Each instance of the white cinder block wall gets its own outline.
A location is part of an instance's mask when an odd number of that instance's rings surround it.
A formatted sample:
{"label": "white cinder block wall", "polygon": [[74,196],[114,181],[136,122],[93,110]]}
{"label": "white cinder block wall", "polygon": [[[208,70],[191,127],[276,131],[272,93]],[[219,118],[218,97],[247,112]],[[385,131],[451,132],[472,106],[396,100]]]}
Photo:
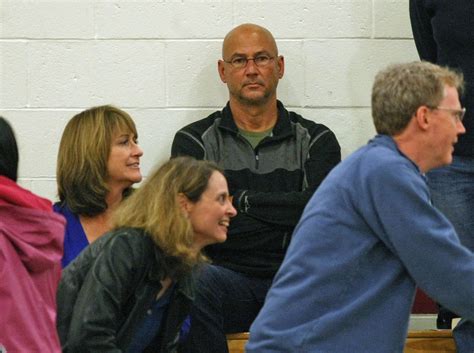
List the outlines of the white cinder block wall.
{"label": "white cinder block wall", "polygon": [[20,183],[35,192],[52,200],[56,199],[55,169],[58,146],[64,125],[76,113],[93,105],[113,104],[129,112],[137,123],[139,141],[145,153],[141,162],[145,176],[155,164],[169,158],[171,141],[176,130],[186,124],[206,116],[226,103],[227,95],[226,86],[220,82],[216,69],[223,37],[234,26],[247,22],[257,23],[268,28],[276,37],[280,52],[286,59],[286,73],[279,86],[279,98],[291,109],[310,119],[326,124],[335,132],[342,146],[343,158],[366,142],[374,133],[370,113],[370,91],[375,72],[390,63],[418,60],[412,37],[408,14],[408,0],[385,0],[203,1],[146,1],[0,0],[0,114],[9,120],[16,131],[20,149]]}

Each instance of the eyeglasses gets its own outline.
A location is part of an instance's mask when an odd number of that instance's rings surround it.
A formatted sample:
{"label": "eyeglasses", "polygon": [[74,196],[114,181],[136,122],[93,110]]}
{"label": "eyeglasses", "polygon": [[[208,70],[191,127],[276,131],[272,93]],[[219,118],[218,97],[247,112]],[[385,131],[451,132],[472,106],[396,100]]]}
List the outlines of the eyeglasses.
{"label": "eyeglasses", "polygon": [[234,68],[239,69],[245,68],[250,60],[253,60],[256,66],[259,67],[263,67],[269,64],[271,60],[275,59],[274,58],[267,55],[259,55],[253,58],[251,57],[236,57],[232,59],[229,61],[224,60],[224,62],[231,64]]}
{"label": "eyeglasses", "polygon": [[450,112],[455,117],[457,121],[462,122],[466,112],[466,108],[459,109],[455,109],[443,107],[431,107],[429,106],[427,107],[433,110],[441,110]]}

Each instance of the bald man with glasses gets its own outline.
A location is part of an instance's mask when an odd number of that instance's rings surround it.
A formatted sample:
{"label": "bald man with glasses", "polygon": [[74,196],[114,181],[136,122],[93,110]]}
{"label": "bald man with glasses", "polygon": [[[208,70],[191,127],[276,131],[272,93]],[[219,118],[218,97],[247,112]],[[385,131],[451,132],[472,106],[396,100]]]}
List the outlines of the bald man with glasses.
{"label": "bald man with glasses", "polygon": [[253,24],[243,24],[230,31],[223,40],[222,59],[218,61],[218,72],[229,93],[229,101],[223,109],[176,132],[172,147],[172,156],[186,155],[215,161],[224,169],[238,214],[231,222],[227,242],[205,249],[213,263],[201,271],[197,286],[197,294],[191,318],[191,330],[185,352],[217,353],[228,352],[225,333],[247,331],[260,309],[273,278],[281,263],[291,239],[292,232],[308,200],[328,173],[340,160],[340,147],[334,134],[326,126],[307,120],[295,113],[287,110],[277,98],[277,86],[284,73],[285,63],[272,35],[267,29]]}

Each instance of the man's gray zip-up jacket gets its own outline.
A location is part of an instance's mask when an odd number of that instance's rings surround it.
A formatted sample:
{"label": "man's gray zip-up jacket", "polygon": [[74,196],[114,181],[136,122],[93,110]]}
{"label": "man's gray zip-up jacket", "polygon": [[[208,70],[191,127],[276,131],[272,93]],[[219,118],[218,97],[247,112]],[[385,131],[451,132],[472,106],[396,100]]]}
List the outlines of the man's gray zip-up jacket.
{"label": "man's gray zip-up jacket", "polygon": [[298,221],[307,202],[327,174],[341,160],[340,147],[334,133],[325,126],[303,118],[296,113],[287,111],[278,100],[278,118],[270,136],[265,137],[255,148],[241,135],[233,119],[229,104],[221,111],[217,111],[206,118],[193,123],[176,132],[172,147],[172,157],[187,155],[195,158],[215,161],[224,170],[238,215],[232,219],[226,242],[207,247],[206,252],[214,263],[248,275],[266,278],[271,278],[277,271],[282,261],[289,243],[293,229]]}

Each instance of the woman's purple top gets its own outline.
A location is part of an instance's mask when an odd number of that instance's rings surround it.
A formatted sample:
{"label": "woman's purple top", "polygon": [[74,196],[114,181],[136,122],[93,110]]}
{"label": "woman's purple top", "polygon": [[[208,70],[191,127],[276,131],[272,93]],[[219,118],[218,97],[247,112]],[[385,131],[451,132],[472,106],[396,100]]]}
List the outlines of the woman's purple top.
{"label": "woman's purple top", "polygon": [[62,267],[65,268],[70,262],[76,258],[83,249],[89,245],[86,235],[82,226],[79,219],[78,215],[74,214],[65,204],[60,204],[59,202],[53,205],[54,211],[62,215],[66,218],[67,222],[65,231],[64,244],[64,252],[62,260]]}

